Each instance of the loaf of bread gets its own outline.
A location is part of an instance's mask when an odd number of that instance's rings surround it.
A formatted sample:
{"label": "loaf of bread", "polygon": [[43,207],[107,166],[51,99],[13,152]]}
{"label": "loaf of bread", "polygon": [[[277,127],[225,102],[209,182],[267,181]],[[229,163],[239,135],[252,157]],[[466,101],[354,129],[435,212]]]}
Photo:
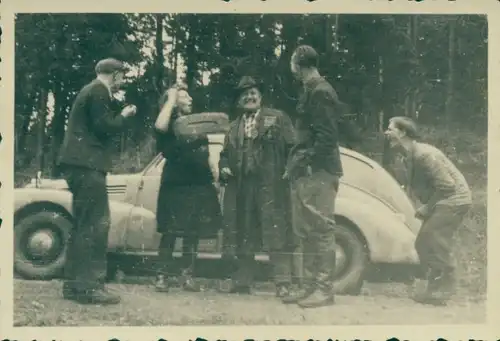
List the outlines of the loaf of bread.
{"label": "loaf of bread", "polygon": [[225,113],[207,112],[202,113],[198,113],[179,117],[175,122],[173,127],[174,131],[177,136],[187,138],[195,136],[213,134],[226,134],[229,130],[230,122],[228,117]]}

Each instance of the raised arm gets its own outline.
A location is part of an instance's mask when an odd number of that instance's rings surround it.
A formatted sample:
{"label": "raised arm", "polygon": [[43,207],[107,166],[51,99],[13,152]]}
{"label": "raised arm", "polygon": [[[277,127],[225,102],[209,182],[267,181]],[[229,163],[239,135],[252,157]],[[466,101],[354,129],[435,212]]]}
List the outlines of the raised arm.
{"label": "raised arm", "polygon": [[107,135],[121,132],[124,128],[128,117],[135,113],[135,107],[129,106],[124,109],[121,114],[117,115],[110,110],[111,100],[109,92],[104,86],[95,86],[90,90],[89,97],[89,114],[93,126],[100,135]]}
{"label": "raised arm", "polygon": [[177,96],[177,88],[172,88],[168,90],[168,99],[163,105],[155,123],[155,128],[160,132],[167,132],[169,129],[173,110],[176,104]]}

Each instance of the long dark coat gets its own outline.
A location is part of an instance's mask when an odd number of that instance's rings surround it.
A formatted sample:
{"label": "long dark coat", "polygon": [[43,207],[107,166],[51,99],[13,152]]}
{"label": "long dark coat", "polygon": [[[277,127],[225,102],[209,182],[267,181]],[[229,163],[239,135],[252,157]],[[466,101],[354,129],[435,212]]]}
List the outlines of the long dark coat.
{"label": "long dark coat", "polygon": [[258,217],[242,210],[237,210],[237,197],[246,193],[239,193],[242,183],[246,181],[253,181],[252,187],[259,189],[259,203],[261,235],[263,250],[281,250],[290,245],[292,230],[290,186],[289,181],[283,179],[288,153],[295,141],[294,129],[290,118],[284,113],[278,110],[267,108],[262,108],[256,122],[258,135],[254,141],[252,153],[258,170],[256,179],[248,180],[243,173],[244,118],[241,116],[234,120],[226,137],[219,164],[220,169],[226,167],[230,168],[234,176],[230,178],[226,186],[223,204],[224,228],[223,255],[234,255],[236,247],[242,243],[241,239],[245,238],[242,232],[249,228],[256,228]]}

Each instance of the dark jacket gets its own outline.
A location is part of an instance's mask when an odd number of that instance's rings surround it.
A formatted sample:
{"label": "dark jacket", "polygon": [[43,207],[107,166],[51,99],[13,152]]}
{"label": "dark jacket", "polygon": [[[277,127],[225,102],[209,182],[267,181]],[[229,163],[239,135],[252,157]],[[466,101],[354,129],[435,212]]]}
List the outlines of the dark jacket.
{"label": "dark jacket", "polygon": [[302,159],[302,163],[309,165],[315,171],[322,169],[338,176],[342,176],[343,170],[340,157],[338,124],[341,114],[340,110],[341,104],[335,91],[331,85],[322,77],[317,77],[307,81],[304,85],[304,90],[300,98],[297,108],[298,113],[297,128],[299,143],[294,149],[295,153],[299,154]]}
{"label": "dark jacket", "polygon": [[112,153],[111,151],[113,135],[120,132],[124,129],[127,119],[120,115],[112,112],[110,108],[112,101],[110,93],[107,87],[99,80],[95,79],[81,90],[77,96],[70,112],[67,129],[60,152],[58,162],[61,165],[73,165],[92,169],[100,171],[107,172],[111,169],[112,163]]}

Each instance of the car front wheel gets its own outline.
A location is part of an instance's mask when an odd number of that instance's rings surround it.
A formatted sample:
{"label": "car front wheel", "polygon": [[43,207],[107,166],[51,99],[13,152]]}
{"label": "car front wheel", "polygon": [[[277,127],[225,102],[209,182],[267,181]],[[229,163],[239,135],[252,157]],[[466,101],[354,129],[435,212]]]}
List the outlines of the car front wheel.
{"label": "car front wheel", "polygon": [[360,293],[363,285],[365,271],[368,265],[368,253],[363,239],[355,230],[343,222],[339,220],[336,225],[335,235],[336,243],[336,257],[334,287],[335,292],[339,293],[356,295]]}
{"label": "car front wheel", "polygon": [[[368,265],[368,253],[363,238],[358,234],[354,228],[340,220],[336,222],[335,233],[336,253],[334,269],[334,277],[333,284],[335,293],[342,294],[356,295],[360,293],[363,286],[365,270]],[[295,260],[297,268],[297,272],[298,276],[303,278],[304,274],[303,266],[304,264],[304,255],[299,247]]]}
{"label": "car front wheel", "polygon": [[63,215],[57,212],[43,211],[39,211],[22,218],[17,222],[15,227],[14,264],[14,269],[17,274],[26,279],[51,279],[57,277],[62,273],[66,260],[67,243],[73,226],[71,221]]}

